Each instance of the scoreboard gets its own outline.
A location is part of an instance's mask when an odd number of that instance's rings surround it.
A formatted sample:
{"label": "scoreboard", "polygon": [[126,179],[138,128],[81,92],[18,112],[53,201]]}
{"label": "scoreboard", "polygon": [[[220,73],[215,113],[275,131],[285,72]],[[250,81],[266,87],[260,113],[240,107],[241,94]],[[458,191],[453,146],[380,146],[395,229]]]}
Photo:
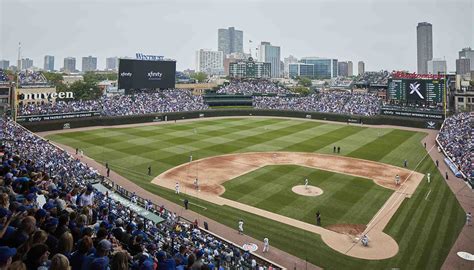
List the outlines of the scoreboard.
{"label": "scoreboard", "polygon": [[416,102],[435,103],[442,103],[444,94],[444,80],[436,79],[389,79],[388,85],[387,96],[389,100],[408,101]]}

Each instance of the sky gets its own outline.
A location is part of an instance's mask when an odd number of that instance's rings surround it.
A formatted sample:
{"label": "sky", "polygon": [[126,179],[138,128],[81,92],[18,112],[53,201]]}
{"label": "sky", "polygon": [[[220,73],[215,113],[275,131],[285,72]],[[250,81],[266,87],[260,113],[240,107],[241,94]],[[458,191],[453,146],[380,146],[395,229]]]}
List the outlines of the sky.
{"label": "sky", "polygon": [[[126,56],[134,57],[136,52],[163,56],[177,60],[177,70],[195,69],[195,51],[203,48],[217,50],[217,29],[233,26],[244,32],[244,51],[255,54],[257,45],[264,40],[281,47],[281,60],[289,55],[300,57],[311,56],[335,58],[341,61],[353,61],[355,70],[359,60],[365,61],[367,71],[390,70],[403,70],[416,71],[416,26],[418,22],[428,21],[433,24],[433,57],[447,59],[448,71],[455,71],[455,61],[461,48],[474,46],[474,0],[314,0],[126,0],[0,0],[0,59],[10,60],[10,64],[15,64],[18,53],[18,42],[22,44],[21,57],[34,59],[34,66],[42,68],[45,55],[55,55],[55,69],[63,68],[63,57],[76,57],[76,68],[81,69],[81,57],[90,55],[98,57],[98,69],[105,68],[105,57]],[[249,39],[254,42],[249,46]]]}

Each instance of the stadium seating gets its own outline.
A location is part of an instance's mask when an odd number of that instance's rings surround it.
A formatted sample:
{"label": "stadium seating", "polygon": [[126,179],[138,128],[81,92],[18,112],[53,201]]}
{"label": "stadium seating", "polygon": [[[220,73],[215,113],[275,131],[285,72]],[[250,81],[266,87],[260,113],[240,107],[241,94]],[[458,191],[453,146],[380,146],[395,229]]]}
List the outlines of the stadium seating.
{"label": "stadium seating", "polygon": [[[22,260],[28,269],[49,269],[64,256],[71,262],[72,269],[95,269],[108,270],[110,265],[112,269],[192,269],[235,269],[271,269],[275,269],[249,253],[199,228],[195,224],[182,221],[177,216],[162,207],[154,212],[166,220],[156,225],[110,197],[108,191],[104,194],[90,184],[104,177],[66,152],[11,121],[0,120],[2,145],[2,171],[0,177],[0,229],[5,229],[0,232],[0,266],[10,257],[20,265]],[[128,267],[117,268],[116,264],[124,264]]]}
{"label": "stadium seating", "polygon": [[467,177],[474,178],[474,166],[473,161],[474,145],[473,141],[474,137],[474,113],[460,113],[447,118],[444,122],[437,139],[440,145],[451,160],[457,165],[459,170]]}
{"label": "stadium seating", "polygon": [[18,73],[20,86],[23,85],[46,85],[49,83],[48,82],[44,75],[40,72],[33,71],[27,70],[23,70]]}
{"label": "stadium seating", "polygon": [[0,69],[0,83],[4,83],[9,81],[9,79],[6,73],[3,69]]}
{"label": "stadium seating", "polygon": [[291,91],[285,88],[268,81],[233,81],[233,82],[223,87],[216,92],[222,94],[237,95],[235,94],[244,95],[253,95],[258,94],[256,95],[271,94],[282,95],[291,94]]}

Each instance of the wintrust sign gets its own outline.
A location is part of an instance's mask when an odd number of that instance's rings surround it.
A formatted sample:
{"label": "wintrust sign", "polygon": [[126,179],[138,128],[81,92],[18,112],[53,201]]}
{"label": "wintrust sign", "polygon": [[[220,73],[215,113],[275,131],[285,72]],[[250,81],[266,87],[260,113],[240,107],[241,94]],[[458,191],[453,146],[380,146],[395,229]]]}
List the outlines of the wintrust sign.
{"label": "wintrust sign", "polygon": [[164,58],[164,56],[151,55],[147,55],[142,53],[136,53],[136,59],[141,60],[158,61],[163,60]]}

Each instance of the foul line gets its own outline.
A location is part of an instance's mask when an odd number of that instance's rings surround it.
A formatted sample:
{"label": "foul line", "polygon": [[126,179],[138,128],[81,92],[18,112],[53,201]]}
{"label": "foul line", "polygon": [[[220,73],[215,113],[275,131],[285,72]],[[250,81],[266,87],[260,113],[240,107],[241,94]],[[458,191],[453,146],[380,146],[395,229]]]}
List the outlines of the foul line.
{"label": "foul line", "polygon": [[[189,203],[189,204],[194,205],[201,208],[205,210],[207,210],[207,208],[198,204],[197,204],[190,202]],[[180,201],[184,202],[183,198],[182,200],[181,198]]]}
{"label": "foul line", "polygon": [[431,191],[431,189],[430,189],[425,198],[425,200],[427,200],[429,195],[430,195]]}

